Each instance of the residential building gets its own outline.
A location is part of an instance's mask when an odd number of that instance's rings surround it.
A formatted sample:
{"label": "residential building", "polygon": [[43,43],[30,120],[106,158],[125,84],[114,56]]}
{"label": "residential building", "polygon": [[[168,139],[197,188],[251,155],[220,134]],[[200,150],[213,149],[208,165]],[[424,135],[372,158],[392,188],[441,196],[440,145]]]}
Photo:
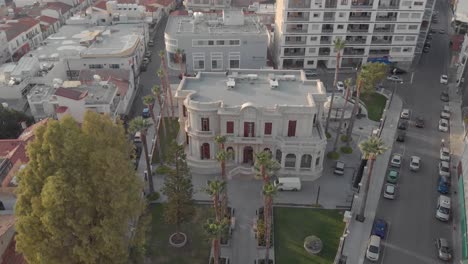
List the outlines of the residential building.
{"label": "residential building", "polygon": [[190,12],[186,15],[171,15],[168,20],[166,27],[165,34],[166,50],[169,63],[168,66],[173,69],[179,69],[176,59],[176,49],[184,50],[186,72],[191,73],[202,71],[225,71],[229,69],[240,69],[244,68],[253,69],[259,69],[266,66],[268,41],[268,35],[266,27],[258,22],[257,16],[253,15],[248,15],[244,16],[243,12],[239,10],[224,10],[221,15],[216,13],[210,13]]}
{"label": "residential building", "polygon": [[5,31],[0,31],[0,64],[2,64],[10,60],[11,60],[11,56],[7,36]]}
{"label": "residential building", "polygon": [[58,32],[58,31],[61,26],[60,20],[56,18],[44,15],[42,16],[37,17],[38,22],[39,21],[42,33],[42,38],[45,39],[50,35],[51,35]]}
{"label": "residential building", "polygon": [[231,0],[185,0],[184,3],[186,9],[196,11],[204,11],[219,10],[223,10],[230,9],[231,5]]}
{"label": "residential building", "polygon": [[340,65],[344,67],[354,68],[369,61],[378,61],[397,64],[401,68],[409,68],[412,62],[426,9],[427,2],[433,0],[282,0],[276,3],[276,23],[273,55],[278,68],[335,68],[336,63],[336,54],[333,43],[338,38],[345,40],[347,44],[342,53]]}
{"label": "residential building", "polygon": [[247,9],[249,13],[253,13],[257,15],[262,24],[269,26],[275,24],[276,4],[261,4],[258,2],[254,2],[254,3],[247,8]]}
{"label": "residential building", "polygon": [[254,154],[260,151],[269,151],[281,165],[279,175],[288,176],[292,175],[300,177],[304,180],[314,180],[321,176],[326,145],[326,137],[323,130],[320,117],[323,113],[323,105],[326,100],[326,92],[323,83],[318,80],[307,80],[303,71],[254,69],[246,70],[240,69],[223,72],[199,72],[196,77],[184,77],[178,87],[174,97],[177,101],[180,126],[179,142],[185,144],[188,163],[194,172],[219,173],[219,165],[215,155],[220,150],[215,141],[216,135],[226,136],[225,148],[231,154],[228,163],[228,176],[231,177],[240,172],[245,172],[245,166],[253,174]]}
{"label": "residential building", "polygon": [[455,31],[460,34],[464,34],[468,33],[468,2],[464,1],[459,1],[455,3],[454,8],[455,8],[454,13],[453,20],[453,24],[455,27]]}
{"label": "residential building", "polygon": [[23,55],[27,53],[31,50],[39,46],[43,38],[42,37],[40,25],[39,21],[29,17],[25,17],[14,20],[7,20],[4,24],[0,24],[0,32],[1,30],[5,31],[8,43],[8,48],[11,55],[11,61],[18,61]]}

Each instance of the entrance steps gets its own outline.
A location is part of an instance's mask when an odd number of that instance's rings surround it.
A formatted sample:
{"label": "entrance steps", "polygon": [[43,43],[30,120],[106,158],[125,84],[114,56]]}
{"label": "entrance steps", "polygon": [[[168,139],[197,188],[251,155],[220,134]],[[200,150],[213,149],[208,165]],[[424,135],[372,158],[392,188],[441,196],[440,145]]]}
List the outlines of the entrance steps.
{"label": "entrance steps", "polygon": [[237,176],[249,176],[254,177],[255,173],[254,168],[253,166],[244,166],[240,165],[233,168],[227,172],[227,178],[230,179]]}

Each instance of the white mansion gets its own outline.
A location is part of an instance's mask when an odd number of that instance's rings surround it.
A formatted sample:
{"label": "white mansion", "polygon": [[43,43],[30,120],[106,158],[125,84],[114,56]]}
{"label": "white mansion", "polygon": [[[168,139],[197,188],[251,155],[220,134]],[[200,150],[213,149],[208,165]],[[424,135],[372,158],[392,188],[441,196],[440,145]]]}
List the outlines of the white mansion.
{"label": "white mansion", "polygon": [[226,72],[201,72],[195,77],[185,77],[180,83],[175,96],[179,109],[180,124],[185,134],[183,139],[187,145],[187,157],[192,170],[196,172],[217,173],[221,170],[216,157],[218,147],[215,138],[219,134],[227,137],[226,150],[231,153],[232,159],[228,164],[228,171],[249,167],[254,163],[254,153],[263,150],[271,151],[272,156],[282,165],[278,175],[289,176],[298,176],[305,180],[314,180],[321,176],[326,145],[326,138],[319,118],[323,111],[323,105],[326,100],[326,93],[322,82],[318,80],[307,80],[303,71],[295,70],[235,70]]}

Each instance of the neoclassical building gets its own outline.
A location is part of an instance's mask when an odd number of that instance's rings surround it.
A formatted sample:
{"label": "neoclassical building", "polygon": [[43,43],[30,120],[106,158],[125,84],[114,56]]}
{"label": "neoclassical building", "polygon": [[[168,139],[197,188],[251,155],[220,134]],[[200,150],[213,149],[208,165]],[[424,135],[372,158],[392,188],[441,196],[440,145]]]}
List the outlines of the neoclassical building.
{"label": "neoclassical building", "polygon": [[218,135],[224,135],[227,139],[225,146],[226,150],[231,153],[231,159],[228,163],[228,172],[234,173],[238,168],[250,168],[254,162],[254,153],[264,150],[270,151],[272,155],[281,165],[278,175],[289,176],[298,176],[305,180],[314,180],[321,176],[326,145],[326,139],[320,119],[326,97],[325,87],[320,80],[307,80],[303,71],[295,70],[236,70],[224,72],[201,72],[195,77],[185,77],[179,85],[175,97],[179,106],[179,120],[182,134],[179,138],[184,138],[189,164],[194,172],[217,173],[221,170],[215,154],[220,150],[214,138]]}

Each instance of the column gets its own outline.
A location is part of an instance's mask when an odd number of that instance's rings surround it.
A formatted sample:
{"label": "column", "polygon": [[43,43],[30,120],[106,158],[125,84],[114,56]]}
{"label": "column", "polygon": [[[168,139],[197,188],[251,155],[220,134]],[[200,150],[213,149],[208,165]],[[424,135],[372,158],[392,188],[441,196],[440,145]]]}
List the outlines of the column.
{"label": "column", "polygon": [[295,153],[296,157],[296,161],[295,168],[296,171],[300,171],[301,160],[302,158],[302,153]]}

